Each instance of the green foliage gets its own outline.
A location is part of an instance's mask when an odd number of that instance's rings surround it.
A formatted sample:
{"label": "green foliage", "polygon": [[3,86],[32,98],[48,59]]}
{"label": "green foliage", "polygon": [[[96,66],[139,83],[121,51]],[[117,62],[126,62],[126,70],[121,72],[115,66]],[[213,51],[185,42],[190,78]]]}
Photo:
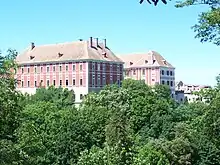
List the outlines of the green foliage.
{"label": "green foliage", "polygon": [[220,35],[219,37],[220,31],[220,7],[219,9],[220,1],[218,0],[208,0],[204,1],[196,0],[185,0],[187,1],[182,1],[176,4],[176,7],[179,8],[187,6],[195,5],[199,5],[204,4],[202,5],[207,5],[210,7],[209,10],[201,13],[198,18],[198,23],[191,28],[197,33],[196,34],[195,38],[201,39],[199,40],[202,42],[211,42],[217,45],[220,45]]}
{"label": "green foliage", "polygon": [[161,151],[157,151],[154,147],[149,144],[146,145],[142,147],[138,150],[137,156],[136,156],[133,164],[136,165],[144,165],[148,164],[157,165],[170,165],[169,161],[168,160],[165,155],[162,154]]}
{"label": "green foliage", "polygon": [[98,93],[91,93],[86,96],[79,108],[76,109],[74,105],[74,92],[66,89],[50,87],[48,89],[42,88],[38,89],[35,95],[23,95],[15,90],[15,85],[16,81],[13,78],[13,72],[11,68],[15,67],[13,51],[9,51],[9,55],[1,58],[0,101],[0,164],[5,165],[31,164],[36,165],[71,165],[75,164],[82,165],[140,165],[144,164],[161,165],[169,165],[173,164],[178,165],[213,165],[220,164],[220,133],[220,88],[219,77],[217,77],[217,86],[197,93],[200,98],[207,98],[206,104],[200,101],[192,103],[176,104],[172,98],[168,86],[158,85],[152,87],[148,86],[142,81],[137,81],[129,79],[124,80],[120,88],[115,85],[106,87]]}
{"label": "green foliage", "polygon": [[59,107],[57,108],[68,107],[73,107],[74,105],[75,100],[74,95],[74,91],[70,91],[67,89],[60,88],[56,88],[52,86],[47,89],[43,88],[41,88],[37,89],[36,94],[29,97],[29,101],[35,103],[41,101],[50,102],[55,104]]}

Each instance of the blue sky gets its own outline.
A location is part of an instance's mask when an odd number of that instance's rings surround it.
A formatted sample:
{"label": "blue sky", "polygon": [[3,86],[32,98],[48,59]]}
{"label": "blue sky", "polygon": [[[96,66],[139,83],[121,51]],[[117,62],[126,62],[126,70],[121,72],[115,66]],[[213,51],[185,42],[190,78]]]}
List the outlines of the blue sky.
{"label": "blue sky", "polygon": [[3,52],[9,48],[15,48],[20,52],[33,42],[37,45],[70,41],[89,38],[90,36],[97,37],[101,39],[106,38],[108,46],[117,54],[123,54],[135,52],[146,52],[149,50],[154,50],[158,52],[171,63],[176,67],[176,80],[181,80],[186,83],[205,84],[215,85],[215,77],[220,71],[219,61],[220,59],[219,53],[220,51],[219,47],[209,43],[201,44],[198,39],[194,39],[195,33],[189,28],[197,22],[198,14],[207,9],[203,6],[195,6],[182,9],[176,9],[173,2],[169,2],[168,6],[160,3],[157,7],[145,3],[140,5],[138,0],[54,0],[38,0],[34,1],[20,0],[8,0],[1,2],[0,9],[0,48]]}

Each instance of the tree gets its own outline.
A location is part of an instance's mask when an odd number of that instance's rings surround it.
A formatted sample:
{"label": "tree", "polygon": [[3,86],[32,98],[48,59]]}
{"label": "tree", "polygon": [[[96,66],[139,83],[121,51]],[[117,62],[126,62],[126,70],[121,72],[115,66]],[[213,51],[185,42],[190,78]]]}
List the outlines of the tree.
{"label": "tree", "polygon": [[17,55],[15,51],[11,50],[8,50],[8,54],[9,55],[5,56],[0,55],[0,164],[6,165],[8,164],[12,164],[12,162],[16,160],[18,156],[18,153],[16,149],[14,144],[16,143],[17,139],[16,134],[15,136],[15,131],[20,125],[20,112],[22,111],[23,107],[21,103],[20,104],[20,100],[22,96],[20,93],[15,90],[15,83],[16,83],[13,77],[14,73],[12,68],[16,69],[16,65],[14,61],[15,56]]}
{"label": "tree", "polygon": [[90,142],[88,134],[83,122],[75,109],[67,108],[59,109],[55,103],[45,102],[40,101],[33,104],[27,105],[22,113],[22,124],[17,131],[18,138],[18,142],[17,146],[20,151],[20,155],[21,159],[18,161],[22,164],[44,165],[47,164],[67,164],[76,163],[76,162],[81,151],[87,149],[88,140]]}
{"label": "tree", "polygon": [[35,102],[44,101],[54,103],[58,106],[59,109],[66,107],[74,107],[75,98],[74,97],[74,91],[72,90],[69,91],[68,89],[58,88],[56,88],[52,86],[51,85],[48,89],[42,88],[37,89],[36,93],[29,98],[27,99],[31,99],[28,101],[35,103]]}
{"label": "tree", "polygon": [[165,155],[163,155],[161,151],[157,151],[154,147],[149,144],[147,144],[144,146],[139,148],[138,152],[136,156],[133,164],[136,165],[144,165],[148,164],[155,165],[170,165],[169,161],[168,160]]}
{"label": "tree", "polygon": [[205,5],[209,6],[209,10],[200,14],[198,19],[198,23],[193,26],[192,29],[197,33],[195,36],[195,38],[199,38],[202,43],[205,42],[211,42],[217,45],[220,45],[220,7],[219,9],[220,1],[218,0],[187,0],[182,2],[180,2],[176,4],[176,7],[179,8],[187,6],[198,5]]}

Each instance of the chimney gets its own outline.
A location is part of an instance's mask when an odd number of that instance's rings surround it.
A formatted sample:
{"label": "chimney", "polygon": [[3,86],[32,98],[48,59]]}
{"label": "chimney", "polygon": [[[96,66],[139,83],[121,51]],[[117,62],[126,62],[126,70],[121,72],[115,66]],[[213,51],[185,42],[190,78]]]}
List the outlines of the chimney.
{"label": "chimney", "polygon": [[99,45],[98,41],[98,38],[96,38],[96,45],[97,49]]}
{"label": "chimney", "polygon": [[108,47],[106,45],[106,39],[103,40],[104,48]]}
{"label": "chimney", "polygon": [[93,37],[90,37],[90,47],[93,47]]}
{"label": "chimney", "polygon": [[31,50],[34,49],[35,45],[32,41],[31,46]]}

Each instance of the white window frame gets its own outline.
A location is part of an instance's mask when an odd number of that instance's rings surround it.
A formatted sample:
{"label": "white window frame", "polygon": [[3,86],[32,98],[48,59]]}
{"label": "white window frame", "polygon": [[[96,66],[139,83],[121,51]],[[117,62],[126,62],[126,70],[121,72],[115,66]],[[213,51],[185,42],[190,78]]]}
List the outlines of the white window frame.
{"label": "white window frame", "polygon": [[97,70],[100,71],[100,63],[97,63]]}
{"label": "white window frame", "polygon": [[95,62],[92,62],[92,70],[94,73],[95,69]]}
{"label": "white window frame", "polygon": [[[56,65],[53,65],[53,72],[56,72]],[[54,70],[54,68],[55,68],[55,69]]]}
{"label": "white window frame", "polygon": [[[82,72],[83,72],[83,64],[81,62],[79,65],[79,71]],[[82,70],[81,68],[82,66]]]}
{"label": "white window frame", "polygon": [[[65,65],[65,72],[68,72],[69,70],[69,66],[67,62]],[[67,70],[66,71],[66,69],[67,69]]]}
{"label": "white window frame", "polygon": [[95,83],[95,75],[93,73],[92,78],[92,86],[93,86],[97,85]]}
{"label": "white window frame", "polygon": [[102,69],[104,73],[106,70],[106,64],[104,62],[102,65],[103,68]]}
{"label": "white window frame", "polygon": [[101,85],[101,80],[100,75],[98,75],[97,82],[97,86],[100,87]]}
{"label": "white window frame", "polygon": [[76,64],[74,62],[72,65],[72,71],[75,72],[76,70]]}
{"label": "white window frame", "polygon": [[[50,65],[47,65],[46,68],[46,73],[50,73]],[[48,68],[49,68],[49,69],[48,70]]]}
{"label": "white window frame", "polygon": [[30,74],[30,66],[27,66],[27,73]]}

